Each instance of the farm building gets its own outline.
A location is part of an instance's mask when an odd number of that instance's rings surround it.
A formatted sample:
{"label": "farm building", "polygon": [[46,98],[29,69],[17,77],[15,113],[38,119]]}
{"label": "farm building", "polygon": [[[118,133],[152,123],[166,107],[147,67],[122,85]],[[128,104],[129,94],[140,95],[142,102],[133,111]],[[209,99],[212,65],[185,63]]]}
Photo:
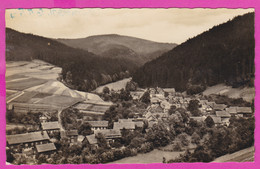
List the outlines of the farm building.
{"label": "farm building", "polygon": [[237,114],[237,107],[231,107],[224,109],[232,116],[236,116]]}
{"label": "farm building", "polygon": [[224,111],[216,111],[216,115],[217,117],[226,118],[230,118],[231,116],[228,112]]}
{"label": "farm building", "polygon": [[222,124],[221,117],[218,117],[214,115],[210,115],[211,118],[213,119],[215,126],[221,125]]}
{"label": "farm building", "polygon": [[46,144],[36,145],[36,150],[38,154],[40,154],[44,153],[45,155],[49,155],[53,152],[56,151],[56,147],[55,147],[54,143],[48,143]]}
{"label": "farm building", "polygon": [[61,131],[60,135],[61,133],[61,138],[64,138],[65,137],[69,139],[70,143],[76,143],[78,139],[78,131],[76,130],[68,130],[64,131]]}
{"label": "farm building", "polygon": [[99,133],[103,134],[103,136],[107,139],[116,139],[121,138],[121,134],[120,130],[112,129],[106,129],[104,130],[95,130],[94,133],[96,135]]}
{"label": "farm building", "polygon": [[239,116],[244,117],[248,117],[252,115],[252,111],[251,107],[237,107],[237,112]]}
{"label": "farm building", "polygon": [[14,149],[18,148],[19,145],[22,145],[22,148],[26,148],[33,147],[36,145],[41,144],[48,143],[50,139],[46,131],[36,131],[38,132],[24,133],[25,134],[8,135],[6,136],[7,144],[10,148]]}
{"label": "farm building", "polygon": [[85,121],[91,125],[91,129],[96,130],[100,130],[109,128],[108,127],[108,121]]}
{"label": "farm building", "polygon": [[49,122],[41,123],[42,130],[48,131],[46,132],[48,133],[53,133],[61,131],[60,130],[60,125],[58,121],[52,121],[54,122]]}
{"label": "farm building", "polygon": [[217,111],[221,111],[225,109],[227,106],[228,105],[222,104],[214,104],[213,109]]}
{"label": "farm building", "polygon": [[97,142],[98,144],[95,134],[90,135],[86,136],[86,139],[88,143],[93,147],[91,148],[97,148],[98,146]]}
{"label": "farm building", "polygon": [[118,130],[126,129],[127,130],[134,130],[135,128],[135,123],[133,122],[124,122],[122,123],[118,122],[114,122],[114,124],[113,129]]}

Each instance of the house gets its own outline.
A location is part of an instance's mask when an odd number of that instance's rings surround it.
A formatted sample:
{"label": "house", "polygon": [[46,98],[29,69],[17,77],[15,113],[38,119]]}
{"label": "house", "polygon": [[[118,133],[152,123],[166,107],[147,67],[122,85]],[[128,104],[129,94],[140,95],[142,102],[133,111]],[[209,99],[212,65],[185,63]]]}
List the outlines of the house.
{"label": "house", "polygon": [[36,145],[36,152],[39,154],[43,154],[44,153],[46,155],[50,156],[50,154],[54,152],[55,150],[56,152],[56,148],[54,144],[55,143],[48,143],[46,144]]}
{"label": "house", "polygon": [[91,125],[91,129],[96,130],[100,130],[109,128],[108,127],[108,121],[85,121],[87,122]]}
{"label": "house", "polygon": [[216,115],[211,115],[209,116],[213,119],[215,126],[221,125],[222,124],[221,117],[217,117]]}
{"label": "house", "polygon": [[238,116],[243,117],[250,117],[252,115],[252,111],[251,107],[237,107],[237,112]]}
{"label": "house", "polygon": [[58,121],[55,121],[51,122],[45,122],[41,123],[42,130],[48,131],[47,132],[48,134],[52,133],[56,133],[60,131],[60,126]]}
{"label": "house", "polygon": [[144,115],[145,117],[148,121],[148,122],[153,121],[157,121],[156,117],[151,114],[153,113],[150,112],[148,112]]}
{"label": "house", "polygon": [[76,143],[78,139],[78,131],[76,130],[68,130],[64,131],[61,131],[60,135],[61,133],[61,138],[67,137],[68,138],[69,138],[70,143]]}
{"label": "house", "polygon": [[173,96],[175,92],[175,88],[163,88],[163,91],[167,93],[172,96]]}
{"label": "house", "polygon": [[224,104],[214,104],[213,107],[214,110],[219,111],[226,110],[224,109],[228,106]]}
{"label": "house", "polygon": [[43,115],[41,117],[40,115],[39,121],[40,119],[40,123],[44,123],[47,122],[47,117]]}
{"label": "house", "polygon": [[93,135],[88,135],[86,136],[86,140],[92,147],[93,148],[98,148],[98,144],[95,134],[91,134]]}
{"label": "house", "polygon": [[130,94],[132,96],[133,100],[138,100],[143,96],[144,92],[145,91],[131,91]]}
{"label": "house", "polygon": [[204,122],[206,118],[205,116],[201,116],[197,117],[190,117],[190,119],[192,119],[198,122]]}
{"label": "house", "polygon": [[155,121],[149,121],[148,124],[148,128],[151,128],[159,122]]}
{"label": "house", "polygon": [[230,118],[231,116],[228,112],[224,111],[216,111],[216,115],[217,117],[226,118]]}
{"label": "house", "polygon": [[155,106],[150,106],[148,109],[149,112],[154,113],[164,113],[164,110],[161,105],[153,105]]}
{"label": "house", "polygon": [[118,122],[114,122],[114,124],[113,129],[120,130],[124,129],[129,130],[134,130],[135,128],[135,123],[131,121],[132,122],[124,122],[122,123]]}
{"label": "house", "polygon": [[230,124],[229,120],[231,116],[228,112],[224,111],[216,111],[216,116],[221,118],[222,124],[224,124],[228,126]]}
{"label": "house", "polygon": [[6,136],[7,144],[11,149],[15,149],[19,147],[21,145],[22,147],[20,148],[27,148],[34,147],[35,145],[48,143],[50,140],[50,139],[46,131],[38,131],[36,132],[26,133],[22,134],[8,135]]}
{"label": "house", "polygon": [[162,100],[161,99],[156,97],[152,97],[150,100],[151,104],[160,104],[160,103]]}
{"label": "house", "polygon": [[171,104],[165,100],[161,102],[160,106],[164,109],[164,113],[168,113],[168,111],[171,107]]}
{"label": "house", "polygon": [[121,134],[120,130],[116,129],[106,129],[104,130],[95,130],[94,133],[96,135],[99,133],[103,134],[103,135],[106,139],[111,140],[121,138]]}
{"label": "house", "polygon": [[225,109],[227,113],[228,112],[231,116],[237,116],[237,107],[230,107]]}

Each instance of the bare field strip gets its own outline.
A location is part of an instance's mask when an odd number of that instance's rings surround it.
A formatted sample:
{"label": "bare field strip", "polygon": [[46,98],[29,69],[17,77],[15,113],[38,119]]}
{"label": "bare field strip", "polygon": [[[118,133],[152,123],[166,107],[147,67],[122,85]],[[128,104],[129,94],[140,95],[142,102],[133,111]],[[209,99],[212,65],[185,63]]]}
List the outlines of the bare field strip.
{"label": "bare field strip", "polygon": [[66,96],[58,95],[54,95],[52,96],[48,96],[44,98],[38,102],[36,103],[41,104],[43,104],[56,106],[63,107],[68,107],[77,103],[78,102],[84,100],[80,98],[75,98]]}
{"label": "bare field strip", "polygon": [[34,78],[28,78],[30,79],[23,80],[16,82],[7,82],[6,87],[7,89],[16,90],[24,90],[31,87],[43,84],[47,82],[47,80]]}

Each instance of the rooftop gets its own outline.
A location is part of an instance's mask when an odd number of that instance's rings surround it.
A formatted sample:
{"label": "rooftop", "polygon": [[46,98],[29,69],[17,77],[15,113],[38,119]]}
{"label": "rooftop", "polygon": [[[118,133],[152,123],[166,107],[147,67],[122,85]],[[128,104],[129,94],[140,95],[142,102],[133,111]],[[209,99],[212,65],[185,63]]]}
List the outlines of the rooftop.
{"label": "rooftop", "polygon": [[27,143],[39,141],[45,140],[49,140],[50,139],[46,131],[40,131],[36,132],[26,133],[23,134],[9,135],[6,136],[6,141],[7,139],[8,144],[12,145],[13,144]]}
{"label": "rooftop", "polygon": [[94,133],[95,135],[99,133],[103,134],[104,136],[104,137],[108,139],[109,138],[120,138],[121,137],[121,133],[120,130],[112,129],[106,129],[104,130],[95,130]]}
{"label": "rooftop", "polygon": [[108,127],[108,121],[85,121],[87,122],[93,127]]}
{"label": "rooftop", "polygon": [[228,112],[224,111],[216,111],[216,116],[219,117],[231,117],[231,116]]}
{"label": "rooftop", "polygon": [[252,113],[252,111],[251,107],[237,107],[237,112],[240,113]]}
{"label": "rooftop", "polygon": [[123,123],[118,122],[114,122],[114,127],[112,128],[116,129],[120,130],[121,129],[125,129],[123,128],[128,129],[135,129],[135,123],[133,122],[121,122]]}
{"label": "rooftop", "polygon": [[97,140],[95,136],[95,134],[90,135],[86,136],[87,140],[88,140],[89,144],[97,144]]}
{"label": "rooftop", "polygon": [[56,150],[56,148],[54,144],[55,143],[47,143],[49,144],[44,144],[36,145],[36,149],[38,153],[52,151]]}
{"label": "rooftop", "polygon": [[60,125],[59,125],[58,121],[52,121],[54,122],[49,122],[41,123],[42,128],[43,130],[47,130],[60,129]]}

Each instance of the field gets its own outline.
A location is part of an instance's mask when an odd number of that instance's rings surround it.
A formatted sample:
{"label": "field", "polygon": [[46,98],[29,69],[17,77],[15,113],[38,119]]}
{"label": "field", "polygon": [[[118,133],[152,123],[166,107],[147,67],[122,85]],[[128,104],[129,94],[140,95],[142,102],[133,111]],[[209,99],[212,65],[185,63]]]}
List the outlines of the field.
{"label": "field", "polygon": [[249,147],[251,148],[248,148],[238,151],[234,153],[225,155],[218,158],[213,161],[214,162],[253,162],[254,160],[254,147]]}
{"label": "field", "polygon": [[232,88],[231,86],[227,86],[223,84],[219,84],[211,87],[208,87],[203,93],[204,95],[217,94],[223,95],[227,96],[231,98],[242,98],[246,101],[250,102],[254,99],[255,93],[255,92],[254,88],[247,88],[249,87],[241,88]]}
{"label": "field", "polygon": [[108,164],[117,164],[115,163],[122,164],[131,164],[136,163],[140,164],[145,163],[162,163],[164,156],[166,159],[166,161],[172,159],[176,158],[176,157],[185,152],[173,152],[163,151],[156,149],[148,153],[144,154],[139,154],[136,156],[124,158],[120,160],[115,161]]}
{"label": "field", "polygon": [[95,91],[95,92],[100,93],[104,92],[103,91],[103,88],[106,87],[107,87],[111,90],[113,89],[114,91],[118,91],[125,87],[127,83],[127,82],[131,81],[131,78],[127,78],[116,82],[111,83],[98,87]]}
{"label": "field", "polygon": [[73,105],[80,101],[82,101],[82,99],[78,98],[69,97],[60,95],[54,95],[52,96],[48,96],[38,101],[37,104],[44,104],[53,106],[64,107],[68,107]]}
{"label": "field", "polygon": [[33,78],[29,78],[27,79],[23,79],[16,81],[10,81],[6,83],[6,87],[7,89],[16,90],[24,90],[31,87],[43,84],[47,82],[47,81],[43,79]]}

